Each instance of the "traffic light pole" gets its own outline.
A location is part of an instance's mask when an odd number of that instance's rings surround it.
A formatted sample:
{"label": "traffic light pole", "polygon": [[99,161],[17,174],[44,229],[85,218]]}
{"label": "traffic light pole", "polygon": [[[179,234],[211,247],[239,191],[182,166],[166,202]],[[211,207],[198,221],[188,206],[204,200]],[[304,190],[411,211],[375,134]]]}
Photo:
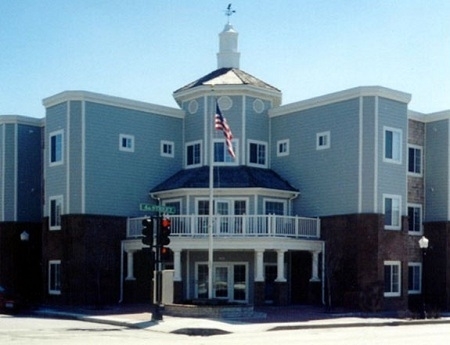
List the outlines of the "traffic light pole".
{"label": "traffic light pole", "polygon": [[163,316],[161,311],[162,297],[162,273],[161,250],[160,240],[161,234],[161,221],[160,223],[161,216],[157,217],[156,244],[155,249],[156,265],[155,286],[154,290],[156,294],[154,310],[152,314],[152,321],[159,321],[163,320]]}

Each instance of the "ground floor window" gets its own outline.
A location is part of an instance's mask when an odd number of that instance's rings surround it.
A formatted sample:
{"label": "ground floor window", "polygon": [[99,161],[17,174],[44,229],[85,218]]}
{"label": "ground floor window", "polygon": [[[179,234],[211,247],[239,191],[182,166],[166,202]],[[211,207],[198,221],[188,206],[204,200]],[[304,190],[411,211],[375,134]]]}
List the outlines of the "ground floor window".
{"label": "ground floor window", "polygon": [[422,266],[421,263],[409,263],[408,266],[408,292],[411,294],[420,294],[422,289],[421,286]]}
{"label": "ground floor window", "polygon": [[401,295],[401,265],[400,261],[384,261],[384,297],[395,297]]}
{"label": "ground floor window", "polygon": [[61,261],[59,260],[51,260],[50,262],[49,260],[48,281],[48,290],[49,294],[61,294]]}
{"label": "ground floor window", "polygon": [[[213,267],[213,286],[212,297],[214,298],[237,302],[247,302],[248,298],[248,268],[246,263],[215,263]],[[196,266],[196,298],[208,298],[209,278],[209,273],[208,264],[204,263],[198,263]]]}

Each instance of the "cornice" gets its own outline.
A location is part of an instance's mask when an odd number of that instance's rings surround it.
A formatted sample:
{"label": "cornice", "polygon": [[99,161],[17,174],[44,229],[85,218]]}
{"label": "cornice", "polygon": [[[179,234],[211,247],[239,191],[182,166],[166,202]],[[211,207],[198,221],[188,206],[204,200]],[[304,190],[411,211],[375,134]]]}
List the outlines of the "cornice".
{"label": "cornice", "polygon": [[285,105],[269,110],[269,116],[273,117],[287,114],[325,105],[338,102],[361,97],[370,96],[377,96],[397,101],[403,103],[409,103],[411,99],[411,95],[410,94],[380,86],[362,86],[333,93],[305,100]]}
{"label": "cornice", "polygon": [[42,102],[46,108],[68,101],[86,101],[130,109],[170,116],[178,118],[184,118],[184,111],[179,109],[133,100],[124,98],[85,91],[80,90],[76,91],[72,91],[68,90],[57,94],[44,99]]}
{"label": "cornice", "polygon": [[45,119],[43,118],[36,118],[20,115],[0,115],[0,124],[19,124],[36,126],[43,127],[45,124]]}

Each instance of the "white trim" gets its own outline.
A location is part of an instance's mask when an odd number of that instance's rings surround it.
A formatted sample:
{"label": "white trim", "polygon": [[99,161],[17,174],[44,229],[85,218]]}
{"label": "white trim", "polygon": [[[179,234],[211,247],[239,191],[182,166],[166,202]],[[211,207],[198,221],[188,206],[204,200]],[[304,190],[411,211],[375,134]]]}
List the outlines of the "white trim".
{"label": "white trim", "polygon": [[5,221],[5,170],[6,152],[5,148],[6,138],[5,140],[6,130],[5,125],[2,125],[2,150],[1,154],[2,164],[1,166],[4,167],[0,170],[1,172],[0,180],[1,186],[1,204],[0,208],[1,214],[1,221]]}
{"label": "white trim", "polygon": [[[400,164],[402,164],[403,156],[403,133],[402,129],[387,126],[383,126],[383,161],[387,163]],[[386,134],[388,131],[399,135],[399,142],[398,153],[399,157],[397,158],[393,157],[391,158],[387,158],[386,155]],[[393,139],[392,146],[393,156],[396,151],[395,148],[394,141]]]}
{"label": "white trim", "polygon": [[85,101],[113,106],[129,109],[141,111],[149,113],[154,113],[158,115],[164,115],[179,118],[184,118],[185,114],[183,110],[134,100],[112,96],[80,90],[81,91],[65,91],[43,99],[42,103],[46,108],[69,101]]}
{"label": "white trim", "polygon": [[[48,136],[48,165],[51,167],[62,165],[64,164],[66,151],[65,136],[64,129],[60,129],[49,133]],[[61,160],[60,160],[53,162],[51,161],[52,151],[52,147],[51,138],[57,136],[61,134]]]}
{"label": "white trim", "polygon": [[[134,152],[135,150],[135,139],[134,135],[126,134],[119,134],[119,150],[125,152]],[[127,145],[125,146],[123,146],[123,141],[125,138]],[[132,145],[128,146],[128,144],[129,143]]]}
{"label": "white trim", "polygon": [[[386,266],[397,266],[398,268],[398,292],[391,292],[393,291],[386,292],[385,290],[384,295],[386,297],[397,297],[401,296],[402,288],[402,274],[401,261],[384,261],[383,272]],[[392,280],[392,277],[389,278]]]}
{"label": "white trim", "polygon": [[266,209],[266,204],[267,202],[271,202],[283,204],[283,215],[288,215],[287,202],[287,200],[272,198],[263,198],[262,203],[263,201],[263,214],[267,214]]}
{"label": "white trim", "polygon": [[[323,131],[325,132],[320,132],[316,133],[316,150],[320,150],[329,149],[331,146],[331,138],[330,131]],[[321,138],[325,138],[325,144],[321,143]]]}
{"label": "white trim", "polygon": [[[268,166],[268,143],[264,141],[261,141],[249,139],[247,142],[247,150],[248,154],[247,165],[250,166],[262,168],[261,167],[267,168]],[[265,147],[265,151],[264,164],[261,164],[250,162],[250,157],[251,159],[250,152],[250,145],[253,144],[260,146],[261,145]]]}
{"label": "white trim", "polygon": [[67,102],[66,123],[66,145],[63,147],[65,151],[66,165],[65,163],[66,174],[65,179],[66,187],[66,191],[67,201],[66,199],[67,207],[67,213],[71,212],[70,211],[70,172],[71,172],[70,165],[70,130],[70,121],[71,105],[71,101]]}
{"label": "white trim", "polygon": [[379,191],[378,190],[379,156],[379,104],[379,100],[378,96],[375,97],[374,122],[375,127],[374,130],[374,187],[373,192],[374,198],[373,203],[374,201],[374,212],[377,213],[379,208],[378,201],[378,195]]}
{"label": "white trim", "polygon": [[409,267],[419,267],[419,289],[417,290],[410,290],[409,285],[408,283],[408,294],[418,294],[422,293],[422,276],[423,272],[422,263],[420,262],[408,262],[408,277],[410,273],[409,271]]}
{"label": "white trim", "polygon": [[269,112],[269,116],[272,117],[284,115],[329,104],[366,96],[381,97],[394,100],[403,103],[408,103],[411,99],[411,95],[403,92],[379,86],[362,86],[333,93],[297,102],[270,109]]}
{"label": "white trim", "polygon": [[[173,141],[161,140],[160,143],[160,153],[162,157],[165,157],[174,158],[175,154],[175,144]],[[166,145],[171,148],[169,153],[164,152],[164,148]]]}
{"label": "white trim", "polygon": [[[238,156],[234,159],[229,155],[226,144],[225,139],[219,138],[214,138],[213,141],[213,147],[214,153],[213,157],[214,161],[214,166],[237,166],[239,162]],[[222,143],[224,147],[223,146],[224,152],[224,159],[225,157],[229,157],[230,161],[216,161],[215,158],[215,144],[217,143]],[[233,149],[235,153],[239,152],[239,140],[237,139],[232,139],[232,143]]]}
{"label": "white trim", "polygon": [[364,149],[363,141],[364,137],[363,136],[363,97],[359,97],[359,133],[358,138],[359,142],[358,147],[358,213],[362,213],[362,206],[363,176],[363,147]]}
{"label": "white trim", "polygon": [[[185,143],[185,167],[186,169],[200,167],[203,165],[203,154],[202,154],[204,150],[203,148],[203,144],[202,140],[194,140],[196,141],[192,141]],[[200,145],[199,163],[188,165],[188,147],[190,146],[194,146],[196,145]]]}
{"label": "white trim", "polygon": [[[290,152],[290,140],[288,139],[284,139],[282,140],[278,140],[276,144],[276,151],[277,157],[280,157],[289,156]],[[280,152],[280,145],[284,145],[285,147],[285,151]]]}
{"label": "white trim", "polygon": [[[407,173],[409,176],[418,177],[423,177],[424,155],[424,147],[419,145],[412,144],[408,144],[407,147],[408,151],[407,160],[408,158],[407,165]],[[420,150],[420,172],[418,173],[409,171],[409,159],[410,155],[409,154],[409,149],[411,148],[416,150]]]}
{"label": "white trim", "polygon": [[[62,195],[52,195],[54,196],[49,196],[48,209],[48,222],[49,230],[61,230],[61,224],[53,226],[52,226],[51,222],[52,216],[52,201],[56,201],[56,207],[59,203],[61,207],[59,217],[61,217],[64,213],[64,196]],[[58,220],[61,221],[61,219]]]}
{"label": "white trim", "polygon": [[[397,222],[398,220],[398,225],[386,225],[385,224],[384,229],[389,230],[401,230],[402,224],[402,199],[401,195],[387,194],[383,194],[383,214],[386,215],[385,203],[386,199],[397,200],[399,204],[398,207],[399,208],[398,213],[398,217]],[[391,221],[394,219],[392,217]]]}
{"label": "white trim", "polygon": [[420,210],[420,230],[418,231],[410,231],[408,225],[408,231],[409,235],[418,236],[423,235],[423,223],[424,217],[423,206],[422,204],[414,203],[407,203],[408,215],[409,217],[409,208],[419,208]]}
{"label": "white trim", "polygon": [[[242,112],[241,116],[242,120],[241,127],[242,125],[242,130],[241,134],[242,138],[242,143],[246,142],[246,121],[247,117],[246,110],[246,101],[247,97],[245,94],[242,98]],[[243,165],[245,161],[246,163],[247,152],[245,146],[245,144],[243,144],[241,148],[240,147],[241,159],[238,155],[237,159],[240,159],[240,161]],[[269,121],[269,126],[271,122],[272,121]]]}
{"label": "white trim", "polygon": [[81,187],[80,185],[81,191],[81,213],[84,214],[86,206],[86,133],[85,135],[86,129],[86,105],[84,100],[82,103],[81,130]]}

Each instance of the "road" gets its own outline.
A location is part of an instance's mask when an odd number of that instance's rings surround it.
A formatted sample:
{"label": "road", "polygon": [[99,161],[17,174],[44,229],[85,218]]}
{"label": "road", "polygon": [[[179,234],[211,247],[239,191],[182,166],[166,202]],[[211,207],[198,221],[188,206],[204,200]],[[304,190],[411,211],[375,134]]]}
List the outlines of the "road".
{"label": "road", "polygon": [[264,332],[257,333],[244,331],[239,333],[203,337],[169,334],[152,331],[151,328],[145,329],[132,329],[109,325],[70,320],[60,320],[22,316],[16,317],[4,315],[0,315],[0,344],[26,345],[50,344],[67,345],[80,344],[84,345],[95,344],[122,345],[131,344],[136,345],[153,343],[159,345],[167,344],[208,345],[234,345],[245,344],[272,345],[276,343],[286,345],[297,344],[332,345],[369,345],[382,344],[435,345],[447,343],[450,338],[450,326],[446,324],[423,325],[343,328],[312,329]]}

